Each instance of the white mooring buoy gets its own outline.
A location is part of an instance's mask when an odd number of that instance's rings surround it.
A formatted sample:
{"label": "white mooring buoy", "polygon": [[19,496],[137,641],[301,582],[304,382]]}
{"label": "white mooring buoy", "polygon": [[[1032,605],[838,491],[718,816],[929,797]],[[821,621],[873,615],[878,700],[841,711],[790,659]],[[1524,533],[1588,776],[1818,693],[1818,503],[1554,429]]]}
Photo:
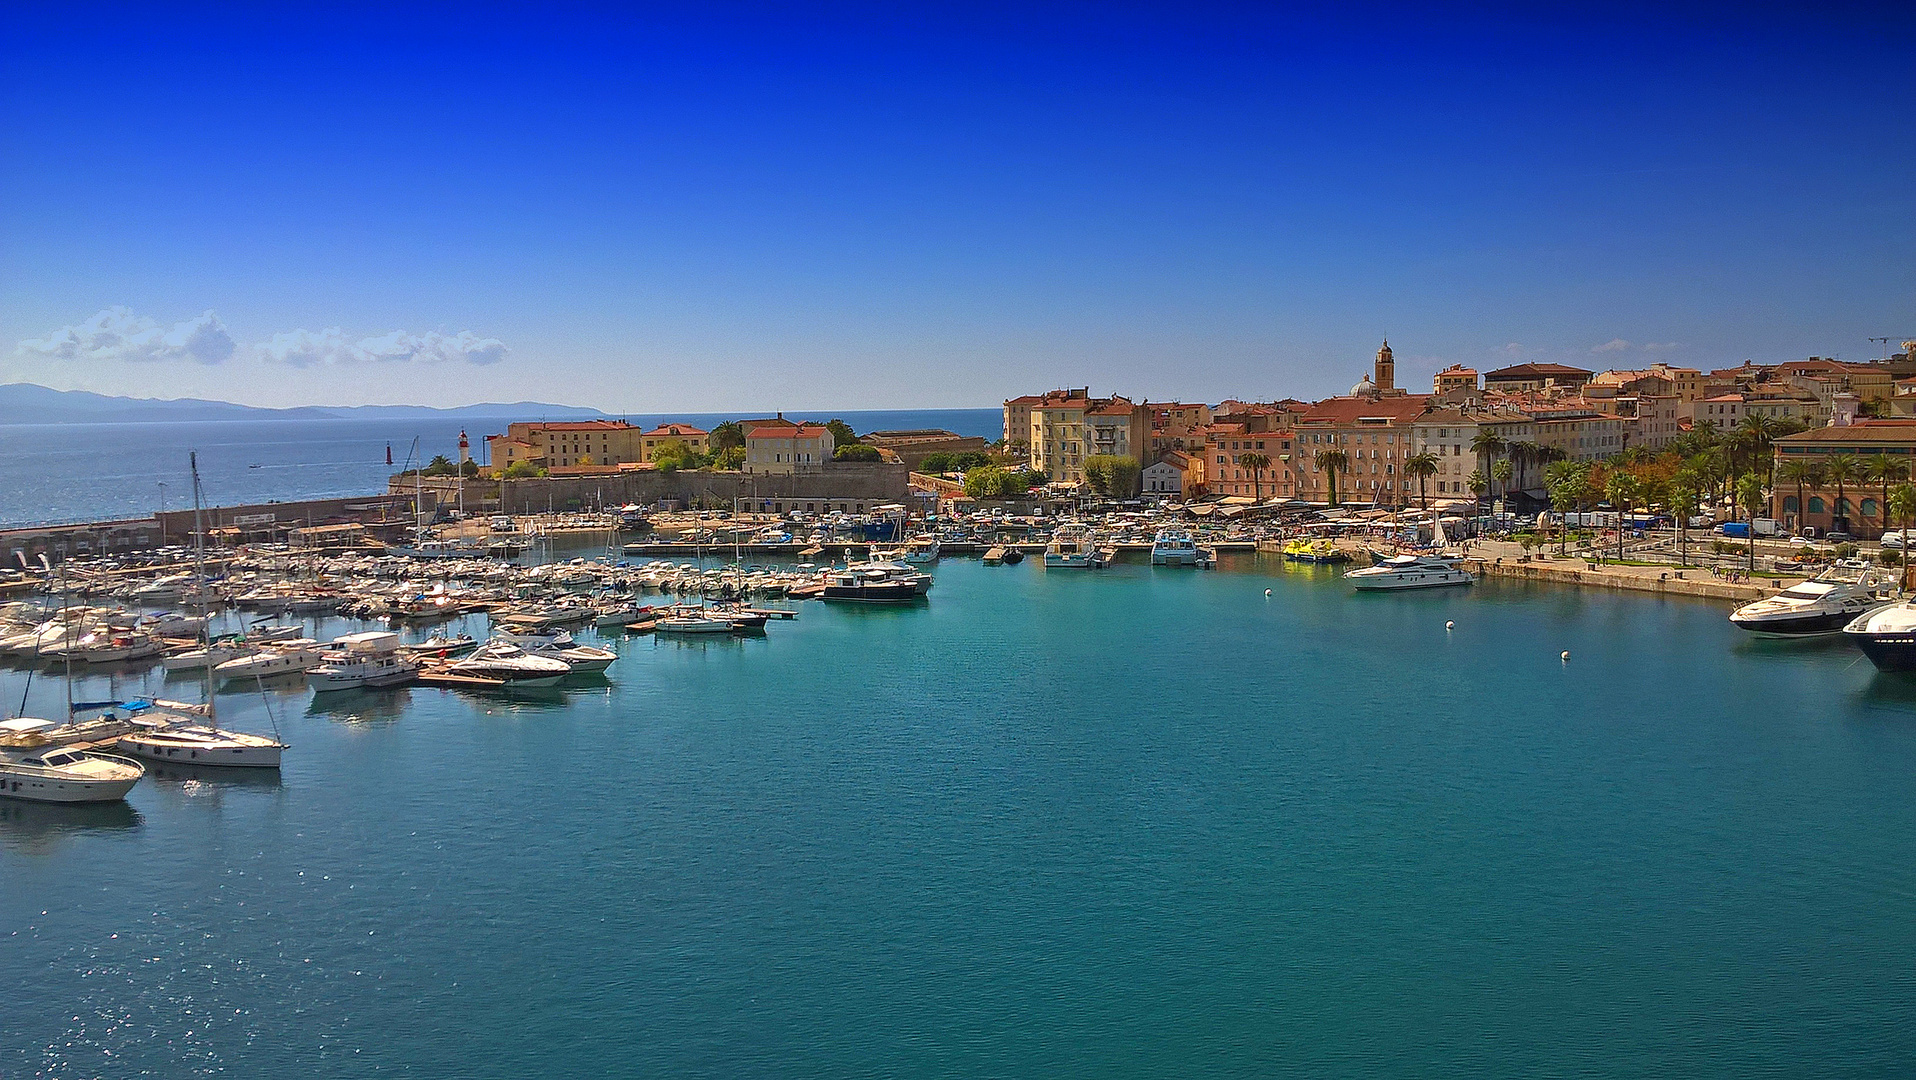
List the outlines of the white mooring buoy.
{"label": "white mooring buoy", "polygon": [[1560,659],[1565,662],[1569,661],[1570,655],[1569,651],[1563,651],[1560,655]]}
{"label": "white mooring buoy", "polygon": [[1273,594],[1271,589],[1264,590],[1264,596],[1269,597]]}
{"label": "white mooring buoy", "polygon": [[1446,630],[1449,631],[1454,630],[1454,621],[1446,621]]}

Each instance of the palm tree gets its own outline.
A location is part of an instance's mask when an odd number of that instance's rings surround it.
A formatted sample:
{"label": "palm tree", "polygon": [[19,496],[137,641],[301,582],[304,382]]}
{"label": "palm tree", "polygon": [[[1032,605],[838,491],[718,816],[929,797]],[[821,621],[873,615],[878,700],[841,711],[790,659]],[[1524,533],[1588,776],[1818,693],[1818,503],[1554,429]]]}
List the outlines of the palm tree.
{"label": "palm tree", "polygon": [[1473,437],[1470,444],[1472,452],[1484,463],[1484,467],[1491,469],[1493,477],[1495,465],[1508,448],[1508,442],[1493,430],[1480,428]]}
{"label": "palm tree", "polygon": [[1781,434],[1779,422],[1770,416],[1752,414],[1746,415],[1738,427],[1739,434],[1743,436],[1752,454],[1752,471],[1758,471],[1760,461],[1769,461],[1773,465],[1773,441]]}
{"label": "palm tree", "polygon": [[[1845,526],[1849,525],[1846,501],[1846,486],[1863,478],[1861,464],[1854,454],[1838,453],[1830,456],[1824,464],[1828,482],[1836,488],[1836,501],[1832,515],[1832,529],[1840,519]],[[1846,527],[1840,531],[1850,531]]]}
{"label": "palm tree", "polygon": [[1899,560],[1904,567],[1904,574],[1906,578],[1908,561],[1907,553],[1911,534],[1911,526],[1916,524],[1916,487],[1905,481],[1896,485],[1891,491],[1886,502],[1893,510],[1896,519],[1904,523],[1902,554]]}
{"label": "palm tree", "polygon": [[1806,488],[1815,478],[1815,471],[1811,462],[1798,458],[1793,458],[1782,463],[1777,470],[1777,483],[1794,483],[1798,495],[1795,527],[1800,529],[1806,508]]}
{"label": "palm tree", "polygon": [[1680,477],[1670,491],[1669,505],[1678,526],[1679,565],[1687,568],[1687,551],[1686,547],[1688,520],[1696,514],[1698,507],[1698,490],[1694,485]]}
{"label": "palm tree", "polygon": [[1748,539],[1748,568],[1753,574],[1754,568],[1754,540],[1755,534],[1754,521],[1756,514],[1766,506],[1767,500],[1761,480],[1758,476],[1751,474],[1743,478],[1739,483],[1737,491],[1737,500],[1747,512],[1749,518]]}
{"label": "palm tree", "polygon": [[1576,509],[1581,498],[1586,469],[1576,464],[1567,462],[1555,462],[1545,471],[1545,484],[1553,506],[1563,518],[1560,531],[1560,553],[1567,554],[1568,513]]}
{"label": "palm tree", "polygon": [[1337,474],[1348,467],[1349,457],[1344,451],[1337,449],[1319,450],[1315,456],[1315,465],[1327,473],[1329,500],[1331,506],[1338,506]]}
{"label": "palm tree", "polygon": [[1640,483],[1634,475],[1619,469],[1613,472],[1608,480],[1606,494],[1617,514],[1618,557],[1620,562],[1624,559],[1624,519],[1641,492]]}
{"label": "palm tree", "polygon": [[1909,479],[1909,468],[1907,462],[1896,459],[1887,454],[1879,452],[1870,456],[1864,464],[1864,471],[1868,479],[1881,481],[1882,500],[1879,504],[1879,513],[1883,531],[1889,530],[1888,499],[1890,487],[1893,482]]}
{"label": "palm tree", "polygon": [[1270,458],[1264,453],[1248,452],[1238,455],[1237,462],[1239,467],[1252,473],[1254,478],[1254,502],[1261,498],[1261,472],[1270,466]]}
{"label": "palm tree", "polygon": [[1483,497],[1489,486],[1487,479],[1482,469],[1476,469],[1471,472],[1465,481],[1466,485],[1479,505],[1478,511],[1480,516],[1482,509],[1481,504]]}
{"label": "palm tree", "polygon": [[1437,455],[1428,451],[1424,451],[1404,461],[1404,472],[1417,478],[1419,496],[1424,510],[1428,513],[1428,502],[1426,484],[1427,479],[1439,470]]}
{"label": "palm tree", "polygon": [[1500,495],[1507,495],[1509,485],[1515,473],[1514,465],[1507,458],[1493,463],[1491,467],[1491,475],[1497,482]]}

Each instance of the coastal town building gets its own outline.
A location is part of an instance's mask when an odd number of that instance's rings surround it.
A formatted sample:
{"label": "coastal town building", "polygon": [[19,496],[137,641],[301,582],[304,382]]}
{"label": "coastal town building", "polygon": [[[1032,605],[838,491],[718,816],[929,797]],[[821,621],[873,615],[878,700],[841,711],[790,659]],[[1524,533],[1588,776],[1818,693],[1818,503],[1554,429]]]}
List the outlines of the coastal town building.
{"label": "coastal town building", "polygon": [[667,423],[643,433],[641,437],[641,461],[649,463],[656,459],[659,449],[678,443],[683,444],[694,453],[703,454],[708,450],[709,432],[687,424]]}
{"label": "coastal town building", "polygon": [[1480,390],[1479,373],[1474,369],[1454,364],[1434,374],[1433,383],[1434,393],[1440,397],[1459,394],[1473,395]]}
{"label": "coastal town building", "polygon": [[758,421],[745,428],[745,460],[742,471],[755,474],[786,475],[820,471],[833,457],[835,441],[830,429],[823,425],[793,423],[780,418],[773,421]]}
{"label": "coastal town building", "polygon": [[615,465],[643,460],[640,429],[624,420],[600,420],[510,423],[504,434],[486,436],[491,468],[500,470],[522,462],[537,467],[554,467],[584,465]]}
{"label": "coastal town building", "polygon": [[[1880,481],[1861,478],[1865,466],[1882,459],[1902,467],[1904,479],[1916,461],[1916,419],[1859,419],[1855,423],[1814,428],[1776,439],[1773,444],[1775,485],[1772,494],[1772,514],[1796,529],[1808,526],[1822,531],[1837,530],[1867,537],[1878,536],[1886,527]],[[1825,476],[1821,483],[1799,485],[1791,479],[1793,462],[1819,466],[1826,472],[1831,460],[1841,455],[1850,460],[1859,475],[1845,482],[1842,492]]]}
{"label": "coastal town building", "polygon": [[914,429],[906,430],[875,431],[861,436],[860,441],[891,455],[915,471],[925,458],[935,453],[976,453],[989,451],[992,445],[983,437],[963,436],[943,429]]}
{"label": "coastal town building", "polygon": [[1579,389],[1592,378],[1593,373],[1587,370],[1553,363],[1523,363],[1488,372],[1483,377],[1485,391],[1522,392],[1542,391],[1547,389],[1574,390]]}

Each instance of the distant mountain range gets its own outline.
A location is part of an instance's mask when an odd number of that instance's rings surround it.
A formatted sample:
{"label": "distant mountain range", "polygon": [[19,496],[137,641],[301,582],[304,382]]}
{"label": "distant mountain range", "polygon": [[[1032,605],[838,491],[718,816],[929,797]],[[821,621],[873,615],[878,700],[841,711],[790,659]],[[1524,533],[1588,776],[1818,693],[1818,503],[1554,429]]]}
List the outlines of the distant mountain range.
{"label": "distant mountain range", "polygon": [[596,409],[536,402],[486,403],[446,409],[422,406],[392,405],[329,407],[264,408],[204,399],[151,399],[101,395],[83,391],[60,391],[29,383],[0,384],[0,424],[39,424],[334,419],[381,419],[489,417],[598,418],[608,415]]}

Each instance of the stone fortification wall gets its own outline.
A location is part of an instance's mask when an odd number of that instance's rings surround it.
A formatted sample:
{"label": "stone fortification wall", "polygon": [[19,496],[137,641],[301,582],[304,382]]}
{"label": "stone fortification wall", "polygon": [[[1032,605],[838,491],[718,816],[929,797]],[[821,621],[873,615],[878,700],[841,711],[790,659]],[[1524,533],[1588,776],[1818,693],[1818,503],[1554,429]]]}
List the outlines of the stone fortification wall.
{"label": "stone fortification wall", "polygon": [[[464,484],[466,512],[540,513],[548,510],[591,509],[632,504],[651,506],[670,499],[685,506],[704,505],[730,508],[736,499],[782,504],[790,510],[794,500],[857,504],[905,503],[909,496],[908,471],[901,463],[874,463],[836,463],[815,473],[799,475],[771,475],[730,472],[632,470],[603,475],[490,481],[470,479]],[[459,504],[457,479],[427,477],[424,482],[428,501],[436,496],[445,507]],[[415,481],[410,474],[391,478],[391,492],[410,495]]]}

